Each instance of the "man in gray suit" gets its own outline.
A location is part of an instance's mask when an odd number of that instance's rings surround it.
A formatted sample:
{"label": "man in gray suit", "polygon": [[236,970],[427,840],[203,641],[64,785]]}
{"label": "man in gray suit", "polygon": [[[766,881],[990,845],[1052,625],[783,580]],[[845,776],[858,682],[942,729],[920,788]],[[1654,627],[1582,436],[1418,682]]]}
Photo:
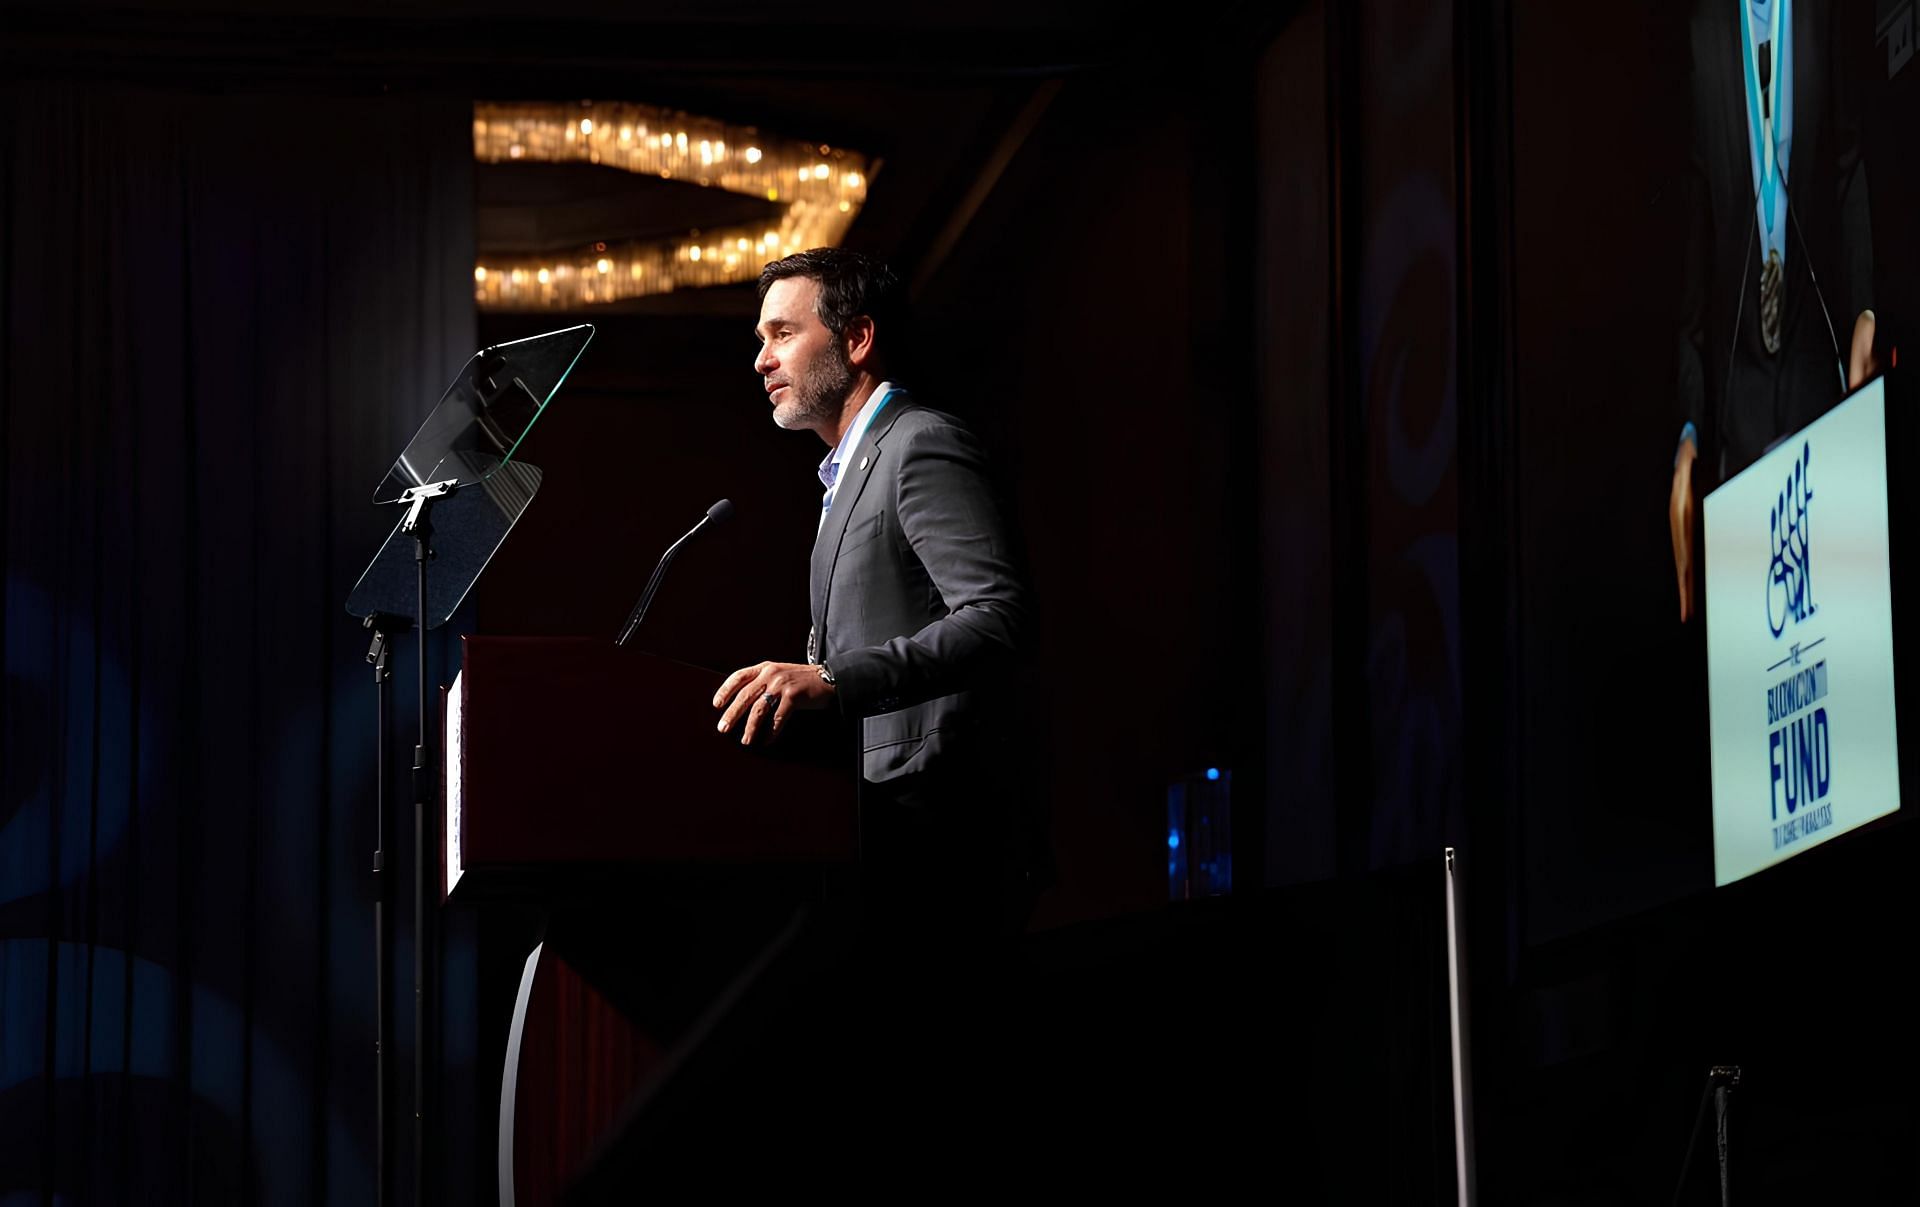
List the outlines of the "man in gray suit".
{"label": "man in gray suit", "polygon": [[920,405],[890,380],[891,356],[905,322],[904,290],[887,266],[857,253],[821,247],[766,265],[760,280],[759,355],[754,360],[779,427],[814,431],[831,450],[819,469],[825,490],[811,565],[812,626],[805,663],[762,662],[730,674],[714,698],[719,730],[750,744],[780,735],[794,710],[834,709],[859,727],[863,844],[870,905],[949,938],[981,937],[1024,920],[1028,821],[1005,774],[1010,766],[1009,684],[1020,659],[1029,606],[1011,537],[989,484],[985,454],[975,436],[952,417]]}

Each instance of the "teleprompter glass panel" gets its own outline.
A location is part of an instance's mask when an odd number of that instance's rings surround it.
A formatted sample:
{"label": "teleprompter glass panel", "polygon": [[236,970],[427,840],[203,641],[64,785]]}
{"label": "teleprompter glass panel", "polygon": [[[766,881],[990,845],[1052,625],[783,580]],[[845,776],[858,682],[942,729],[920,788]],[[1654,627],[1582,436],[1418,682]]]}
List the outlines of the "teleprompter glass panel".
{"label": "teleprompter glass panel", "polygon": [[452,479],[464,487],[484,480],[510,460],[535,419],[564,381],[594,333],[592,325],[585,324],[480,350],[467,362],[374,493],[374,503],[397,502],[410,488]]}
{"label": "teleprompter glass panel", "polygon": [[[525,462],[508,463],[473,486],[459,490],[435,502],[431,516],[433,558],[427,579],[426,628],[437,628],[451,617],[532,499],[543,477],[541,469]],[[414,536],[396,524],[385,544],[355,586],[346,604],[347,612],[363,618],[377,612],[414,618],[420,605]]]}

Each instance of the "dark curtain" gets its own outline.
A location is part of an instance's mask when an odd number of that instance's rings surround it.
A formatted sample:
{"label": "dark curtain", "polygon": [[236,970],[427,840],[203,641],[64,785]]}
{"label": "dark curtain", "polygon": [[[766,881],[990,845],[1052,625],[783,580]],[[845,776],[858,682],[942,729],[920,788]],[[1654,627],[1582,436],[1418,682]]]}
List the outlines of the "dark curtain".
{"label": "dark curtain", "polygon": [[[5,554],[4,798],[0,798],[0,1201],[363,1203],[374,1199],[372,889],[375,718],[365,638],[342,601],[397,517],[367,502],[388,463],[473,347],[470,106],[459,100],[107,89],[57,81],[0,87],[0,538]],[[404,640],[395,679],[399,761],[413,738],[412,643]],[[411,908],[402,908],[395,969],[410,984]],[[411,1036],[410,992],[399,993],[398,1034]],[[396,829],[409,842],[410,804]]]}

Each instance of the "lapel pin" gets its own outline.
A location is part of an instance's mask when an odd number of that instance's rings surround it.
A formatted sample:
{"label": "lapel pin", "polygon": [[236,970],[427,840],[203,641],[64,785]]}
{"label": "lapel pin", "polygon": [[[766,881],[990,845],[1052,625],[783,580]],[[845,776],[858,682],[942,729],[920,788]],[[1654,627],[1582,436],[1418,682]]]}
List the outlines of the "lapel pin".
{"label": "lapel pin", "polygon": [[863,472],[867,467],[870,460],[867,457],[863,456],[859,464],[858,469]]}

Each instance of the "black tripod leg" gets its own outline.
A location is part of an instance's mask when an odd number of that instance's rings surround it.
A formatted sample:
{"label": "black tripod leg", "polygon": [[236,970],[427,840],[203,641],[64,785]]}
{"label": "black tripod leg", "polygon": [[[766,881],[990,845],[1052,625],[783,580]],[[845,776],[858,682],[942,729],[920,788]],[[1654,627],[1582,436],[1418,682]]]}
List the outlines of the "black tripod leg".
{"label": "black tripod leg", "polygon": [[1723,1082],[1715,1084],[1714,1091],[1716,1114],[1717,1143],[1722,1207],[1730,1207],[1730,1153],[1728,1129],[1729,1086]]}

